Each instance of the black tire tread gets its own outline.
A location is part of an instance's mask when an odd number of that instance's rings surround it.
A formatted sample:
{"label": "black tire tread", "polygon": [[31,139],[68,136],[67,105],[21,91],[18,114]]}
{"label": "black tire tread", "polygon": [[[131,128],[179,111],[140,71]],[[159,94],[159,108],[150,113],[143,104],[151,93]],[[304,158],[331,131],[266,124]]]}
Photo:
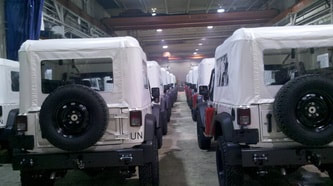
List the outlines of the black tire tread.
{"label": "black tire tread", "polygon": [[[95,144],[104,134],[106,130],[108,122],[109,110],[108,112],[107,106],[102,96],[97,93],[92,89],[86,86],[80,85],[67,85],[59,87],[51,93],[49,95],[44,101],[44,102],[41,107],[40,114],[40,121],[42,121],[44,116],[43,112],[49,112],[48,109],[52,103],[51,101],[49,104],[49,99],[52,99],[52,97],[60,92],[65,91],[68,89],[72,89],[70,90],[76,89],[77,91],[84,92],[95,98],[95,99],[102,110],[102,113],[104,113],[104,117],[102,119],[102,127],[99,127],[99,130],[97,130],[94,136],[87,136],[91,139],[88,139],[89,143],[82,143],[74,145],[63,144],[59,144],[59,143],[58,139],[54,136],[45,136],[48,140],[49,142],[55,146],[64,150],[73,151],[77,151],[85,149]],[[42,132],[43,131],[48,130],[47,127],[42,124],[47,125],[50,123],[46,123],[40,122]]]}
{"label": "black tire tread", "polygon": [[290,105],[288,101],[285,101],[289,95],[292,91],[293,90],[301,84],[303,84],[312,80],[323,80],[324,77],[317,74],[310,74],[312,75],[307,75],[301,76],[289,81],[283,86],[281,88],[276,95],[273,107],[273,113],[276,121],[278,125],[285,135],[294,140],[297,142],[307,145],[314,146],[324,145],[329,143],[332,141],[333,137],[331,138],[325,138],[327,139],[321,138],[319,139],[308,136],[303,136],[305,135],[300,132],[295,132],[288,126],[293,124],[288,121],[288,120],[286,116],[286,110],[290,110]]}

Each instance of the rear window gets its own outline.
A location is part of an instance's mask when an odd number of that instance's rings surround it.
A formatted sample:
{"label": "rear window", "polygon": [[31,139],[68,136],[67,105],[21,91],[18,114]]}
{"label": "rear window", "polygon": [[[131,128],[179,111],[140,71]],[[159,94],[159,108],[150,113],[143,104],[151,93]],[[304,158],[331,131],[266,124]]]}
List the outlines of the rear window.
{"label": "rear window", "polygon": [[289,81],[289,80],[301,75],[308,74],[320,74],[331,75],[333,74],[332,55],[333,47],[321,47],[319,48],[300,48],[278,49],[270,49],[264,51],[264,80],[266,85],[282,85]]}
{"label": "rear window", "polygon": [[11,71],[11,90],[14,92],[18,92],[19,90],[19,72],[13,71]]}
{"label": "rear window", "polygon": [[108,58],[92,58],[90,59],[73,59],[51,60],[45,60],[41,62],[41,70],[42,92],[45,93],[50,93],[60,86],[71,84],[80,84],[91,88],[97,91],[101,91],[105,92],[112,91],[113,87],[113,70],[112,59]]}

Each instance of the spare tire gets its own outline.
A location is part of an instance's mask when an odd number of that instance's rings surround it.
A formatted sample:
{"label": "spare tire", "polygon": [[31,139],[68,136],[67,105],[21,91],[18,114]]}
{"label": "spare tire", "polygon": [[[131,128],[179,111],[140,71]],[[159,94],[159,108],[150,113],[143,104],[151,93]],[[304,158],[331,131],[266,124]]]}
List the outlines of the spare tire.
{"label": "spare tire", "polygon": [[87,148],[95,144],[104,134],[107,126],[109,113],[107,106],[103,98],[95,91],[88,87],[80,85],[66,85],[56,89],[47,97],[42,105],[40,112],[40,124],[42,135],[45,138],[53,145],[61,149],[69,151],[79,151]]}
{"label": "spare tire", "polygon": [[307,76],[302,76],[289,81],[280,89],[276,96],[273,108],[273,112],[277,123],[286,136],[294,140],[305,145],[316,146],[328,144],[333,140],[333,81],[324,76],[316,75],[305,75]]}

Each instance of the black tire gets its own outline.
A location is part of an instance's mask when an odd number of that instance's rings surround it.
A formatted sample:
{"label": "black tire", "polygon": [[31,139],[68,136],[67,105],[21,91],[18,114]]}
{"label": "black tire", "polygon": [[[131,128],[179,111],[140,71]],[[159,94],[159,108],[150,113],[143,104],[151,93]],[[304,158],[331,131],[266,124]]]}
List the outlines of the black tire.
{"label": "black tire", "polygon": [[219,184],[221,186],[242,186],[244,183],[244,176],[242,166],[228,165],[225,163],[225,158],[228,154],[226,147],[226,143],[224,143],[221,137],[219,137],[217,145],[216,154],[216,161],[217,169]]}
{"label": "black tire", "polygon": [[107,106],[103,98],[95,91],[88,87],[80,85],[66,85],[55,89],[45,100],[40,111],[40,123],[42,134],[51,144],[61,149],[69,151],[79,151],[87,148],[93,145],[104,135],[107,125],[109,112],[108,111]]}
{"label": "black tire", "polygon": [[211,138],[209,138],[205,136],[204,135],[204,128],[201,126],[203,126],[201,116],[200,118],[200,114],[201,113],[197,112],[197,137],[199,148],[203,150],[207,150],[210,149],[211,145]]}
{"label": "black tire", "polygon": [[153,142],[152,149],[153,147],[153,153],[154,153],[152,161],[142,166],[139,166],[139,176],[140,186],[159,186],[159,163],[157,145],[157,141],[156,137],[154,137]]}
{"label": "black tire", "polygon": [[191,109],[192,120],[195,122],[197,122],[197,113],[196,115],[197,111],[196,109]]}
{"label": "black tire", "polygon": [[170,122],[171,114],[171,108],[172,107],[168,108],[167,113],[167,121]]}
{"label": "black tire", "polygon": [[163,144],[163,140],[162,137],[163,139],[162,126],[159,126],[161,127],[156,130],[157,142],[157,146],[159,150],[162,146]]}
{"label": "black tire", "polygon": [[324,145],[330,143],[333,139],[333,81],[320,75],[305,75],[307,76],[302,76],[289,81],[280,89],[275,98],[274,107],[274,115],[277,123],[281,129],[287,136],[296,141],[305,145],[315,146]]}
{"label": "black tire", "polygon": [[168,123],[167,119],[168,121],[167,117],[167,113],[168,112],[165,111],[161,112],[161,120],[162,120],[161,122],[162,126],[161,124],[162,130],[163,135],[166,135],[168,132]]}
{"label": "black tire", "polygon": [[54,185],[55,180],[53,179],[52,181],[50,178],[50,172],[46,171],[22,171],[21,169],[20,173],[21,181],[21,185],[24,186],[50,186]]}

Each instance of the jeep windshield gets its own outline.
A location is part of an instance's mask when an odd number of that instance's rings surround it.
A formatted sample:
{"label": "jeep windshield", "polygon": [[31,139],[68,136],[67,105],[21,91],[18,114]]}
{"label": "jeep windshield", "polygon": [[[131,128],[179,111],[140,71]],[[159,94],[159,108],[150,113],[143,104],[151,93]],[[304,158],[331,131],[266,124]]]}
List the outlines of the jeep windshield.
{"label": "jeep windshield", "polygon": [[264,77],[265,85],[282,85],[289,81],[289,80],[301,75],[308,74],[320,74],[331,75],[333,74],[332,55],[333,47],[321,47],[319,48],[301,48],[279,49],[269,49],[264,51]]}
{"label": "jeep windshield", "polygon": [[61,86],[69,84],[79,84],[90,87],[94,90],[99,91],[111,91],[113,86],[113,74],[112,59],[108,58],[96,58],[92,59],[71,59],[49,60],[45,60],[41,62],[41,71],[42,93],[49,93]]}

